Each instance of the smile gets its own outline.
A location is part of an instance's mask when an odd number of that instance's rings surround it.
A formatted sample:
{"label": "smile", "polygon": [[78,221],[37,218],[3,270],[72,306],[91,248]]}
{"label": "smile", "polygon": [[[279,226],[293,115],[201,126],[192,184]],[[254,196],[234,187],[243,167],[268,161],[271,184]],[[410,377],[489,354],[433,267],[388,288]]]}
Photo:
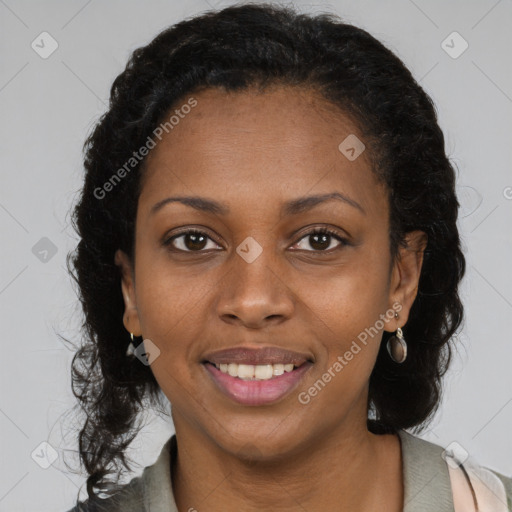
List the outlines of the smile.
{"label": "smile", "polygon": [[254,406],[260,406],[276,402],[284,398],[292,392],[299,384],[313,364],[312,362],[307,361],[297,367],[292,364],[283,364],[253,365],[230,363],[226,363],[215,365],[208,361],[202,365],[206,370],[218,389],[227,397],[241,405]]}

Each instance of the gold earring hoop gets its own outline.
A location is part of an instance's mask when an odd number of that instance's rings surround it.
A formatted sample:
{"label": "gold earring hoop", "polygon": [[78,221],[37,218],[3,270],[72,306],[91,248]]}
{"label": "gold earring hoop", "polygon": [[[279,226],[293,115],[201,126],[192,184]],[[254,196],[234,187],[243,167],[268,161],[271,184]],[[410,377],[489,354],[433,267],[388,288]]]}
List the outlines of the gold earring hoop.
{"label": "gold earring hoop", "polygon": [[130,342],[127,348],[126,355],[127,357],[133,355],[135,350],[134,342],[133,344],[134,338],[133,333],[130,332],[131,341]]}

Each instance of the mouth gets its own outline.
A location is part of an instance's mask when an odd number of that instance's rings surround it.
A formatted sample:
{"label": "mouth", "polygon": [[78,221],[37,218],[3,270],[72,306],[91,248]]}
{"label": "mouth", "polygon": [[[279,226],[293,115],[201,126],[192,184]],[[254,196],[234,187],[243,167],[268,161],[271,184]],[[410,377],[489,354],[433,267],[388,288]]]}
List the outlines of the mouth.
{"label": "mouth", "polygon": [[242,405],[259,406],[277,402],[292,392],[299,384],[313,364],[312,358],[306,355],[271,347],[252,349],[242,347],[224,350],[207,355],[201,363],[219,391],[235,402]]}

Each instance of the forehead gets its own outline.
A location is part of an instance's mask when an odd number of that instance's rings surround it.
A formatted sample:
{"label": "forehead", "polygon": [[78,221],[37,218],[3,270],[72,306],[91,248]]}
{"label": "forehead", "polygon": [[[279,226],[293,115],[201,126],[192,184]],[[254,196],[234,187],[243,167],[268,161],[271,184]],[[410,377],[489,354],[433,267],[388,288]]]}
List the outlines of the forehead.
{"label": "forehead", "polygon": [[[296,197],[311,193],[331,192],[335,190],[357,197],[358,202],[370,204],[375,201],[374,194],[380,192],[365,149],[355,160],[350,160],[338,147],[349,137],[363,139],[356,125],[341,109],[329,103],[314,90],[279,86],[261,92],[253,89],[236,92],[226,92],[220,89],[208,89],[191,95],[198,103],[186,114],[181,112],[178,123],[164,135],[147,157],[139,207],[146,208],[170,192],[192,195],[224,196],[227,202],[239,200],[269,203],[273,198]],[[169,115],[188,102],[188,96],[175,105]]]}

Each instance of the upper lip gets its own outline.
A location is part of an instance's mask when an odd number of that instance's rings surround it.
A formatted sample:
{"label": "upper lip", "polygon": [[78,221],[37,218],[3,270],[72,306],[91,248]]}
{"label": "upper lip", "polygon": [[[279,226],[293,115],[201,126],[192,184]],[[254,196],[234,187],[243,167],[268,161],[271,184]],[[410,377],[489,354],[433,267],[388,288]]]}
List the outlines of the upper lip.
{"label": "upper lip", "polygon": [[299,366],[308,361],[313,360],[308,355],[288,350],[282,348],[270,347],[253,348],[245,347],[234,347],[209,353],[204,358],[203,362],[209,362],[215,364],[227,364],[231,363],[255,365],[276,364],[292,364]]}

